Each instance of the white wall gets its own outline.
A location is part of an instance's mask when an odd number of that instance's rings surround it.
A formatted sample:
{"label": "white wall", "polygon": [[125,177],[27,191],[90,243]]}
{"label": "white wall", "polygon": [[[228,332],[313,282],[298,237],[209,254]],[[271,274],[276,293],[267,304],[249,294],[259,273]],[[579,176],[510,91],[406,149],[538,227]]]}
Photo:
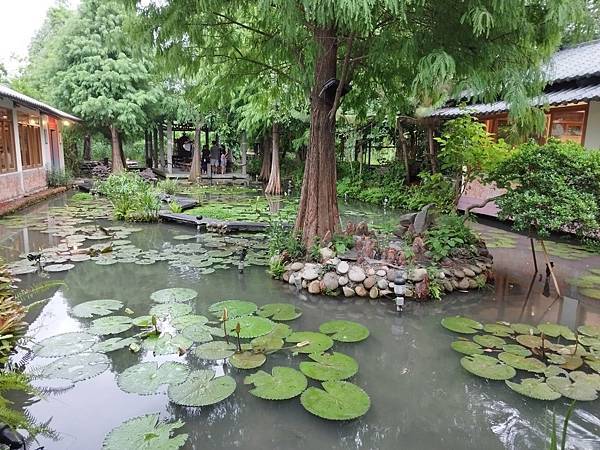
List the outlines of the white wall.
{"label": "white wall", "polygon": [[585,141],[584,146],[589,149],[600,149],[600,102],[590,102],[589,106],[585,136]]}

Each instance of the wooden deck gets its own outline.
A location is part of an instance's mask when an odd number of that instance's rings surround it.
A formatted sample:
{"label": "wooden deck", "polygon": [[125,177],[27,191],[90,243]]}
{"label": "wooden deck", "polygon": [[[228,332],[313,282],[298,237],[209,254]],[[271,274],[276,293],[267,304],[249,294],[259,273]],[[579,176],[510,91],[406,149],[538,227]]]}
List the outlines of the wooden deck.
{"label": "wooden deck", "polygon": [[240,232],[262,232],[268,230],[268,223],[236,221],[225,221],[208,218],[200,218],[184,213],[173,213],[166,211],[159,211],[159,218],[164,221],[182,224],[195,227],[197,231],[210,231],[223,233]]}
{"label": "wooden deck", "polygon": [[[210,175],[204,174],[201,177],[201,181],[205,181],[216,184],[223,183],[232,183],[247,184],[250,180],[249,175],[238,172],[231,172],[233,173],[215,174]],[[153,168],[154,173],[160,177],[168,179],[185,180],[189,179],[189,171],[184,171],[175,167],[171,173],[161,169]]]}

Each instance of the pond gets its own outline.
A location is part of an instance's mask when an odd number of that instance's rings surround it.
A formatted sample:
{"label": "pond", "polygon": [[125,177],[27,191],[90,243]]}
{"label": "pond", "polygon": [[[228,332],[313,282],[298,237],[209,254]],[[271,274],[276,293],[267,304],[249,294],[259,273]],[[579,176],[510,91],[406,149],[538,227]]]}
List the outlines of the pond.
{"label": "pond", "polygon": [[[283,401],[265,401],[250,395],[242,380],[248,373],[220,361],[202,361],[192,354],[156,356],[144,348],[136,354],[124,348],[107,354],[111,367],[99,375],[48,395],[42,400],[30,400],[20,403],[35,417],[50,424],[60,435],[60,440],[40,439],[46,450],[89,450],[101,448],[105,435],[128,419],[157,412],[163,420],[182,420],[186,425],[177,431],[189,434],[185,449],[398,449],[507,449],[546,448],[554,410],[560,424],[570,404],[565,398],[547,403],[519,396],[504,385],[472,376],[460,367],[458,354],[448,347],[455,336],[439,325],[444,316],[462,314],[484,322],[506,321],[536,324],[552,320],[574,328],[582,324],[600,324],[600,301],[583,296],[568,280],[600,266],[600,256],[584,252],[575,259],[563,259],[573,250],[556,243],[553,259],[565,297],[561,300],[545,296],[544,280],[533,276],[529,240],[483,221],[474,226],[499,245],[491,249],[495,259],[496,285],[471,293],[454,293],[437,302],[409,302],[403,313],[397,313],[390,302],[313,296],[267,276],[259,243],[253,265],[240,274],[224,252],[214,256],[220,269],[207,273],[201,259],[191,259],[172,248],[197,242],[180,238],[194,232],[182,226],[163,224],[138,224],[125,226],[140,229],[125,237],[152,263],[136,264],[125,251],[121,262],[103,265],[91,261],[79,262],[69,271],[49,274],[49,279],[64,280],[65,285],[51,292],[50,300],[41,308],[31,313],[29,335],[35,342],[62,333],[87,330],[91,320],[74,317],[72,307],[94,299],[118,299],[137,316],[145,315],[154,304],[149,296],[157,290],[176,287],[191,288],[199,293],[191,303],[194,313],[208,315],[208,305],[224,299],[242,299],[261,305],[274,302],[291,303],[304,313],[290,324],[296,330],[318,330],[320,324],[333,318],[356,321],[370,329],[370,338],[358,343],[335,343],[335,349],[357,359],[361,370],[350,380],[368,392],[372,404],[367,414],[353,421],[337,422],[323,420],[306,412],[297,398]],[[156,395],[138,395],[122,391],[115,380],[125,369],[144,361],[178,361],[195,368],[212,368],[218,375],[229,374],[238,382],[233,396],[213,406],[195,408],[178,406],[170,402],[163,386]],[[38,220],[57,215],[50,207],[65,204],[67,197],[60,197],[30,209],[9,227],[0,223],[0,251],[11,262],[21,253],[58,244],[60,237],[45,234]],[[600,449],[600,400],[577,403],[569,428],[569,448]],[[394,214],[354,204],[340,206],[345,218],[384,222]],[[272,354],[261,369],[270,372],[273,366],[298,367],[298,362],[305,359],[285,351]],[[35,357],[29,365],[29,371],[50,363],[54,359]],[[21,275],[24,287],[41,282],[37,274]],[[221,238],[197,239],[209,252]],[[176,256],[168,260],[159,260],[165,249]],[[175,263],[182,254],[186,263]]]}

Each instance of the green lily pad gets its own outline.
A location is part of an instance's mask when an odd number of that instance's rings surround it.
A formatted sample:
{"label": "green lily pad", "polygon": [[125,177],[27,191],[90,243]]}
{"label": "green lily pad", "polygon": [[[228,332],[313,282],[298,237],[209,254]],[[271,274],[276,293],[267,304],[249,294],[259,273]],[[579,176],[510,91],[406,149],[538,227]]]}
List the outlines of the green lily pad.
{"label": "green lily pad", "polygon": [[131,337],[127,338],[122,338],[114,337],[101,342],[97,343],[92,347],[91,351],[101,353],[107,353],[115,351],[120,349],[129,347],[132,344],[137,342],[137,340]]}
{"label": "green lily pad", "polygon": [[70,270],[76,266],[73,264],[51,264],[43,267],[43,270],[47,272],[61,272]]}
{"label": "green lily pad", "polygon": [[226,307],[229,320],[236,318],[253,314],[257,309],[257,305],[251,302],[238,300],[226,300],[212,304],[209,308],[209,312],[219,319],[223,316],[223,311]]}
{"label": "green lily pad", "polygon": [[39,342],[35,349],[36,355],[42,357],[60,357],[67,356],[83,352],[91,348],[97,342],[97,337],[88,333],[78,332],[71,332],[58,335],[47,338]]}
{"label": "green lily pad", "polygon": [[590,368],[596,372],[600,373],[600,358],[587,358],[586,357],[585,362]]}
{"label": "green lily pad", "polygon": [[227,327],[229,335],[234,335],[238,323],[240,326],[240,338],[253,338],[265,335],[269,333],[273,330],[275,323],[270,320],[263,317],[251,316],[243,316],[232,319],[227,322]]}
{"label": "green lily pad", "polygon": [[538,336],[530,335],[519,335],[516,337],[516,341],[520,344],[526,347],[531,348],[541,348],[542,344],[542,338]]}
{"label": "green lily pad", "polygon": [[257,313],[259,316],[269,318],[275,321],[288,321],[293,320],[301,316],[302,312],[293,306],[295,305],[284,303],[274,303],[261,306]]}
{"label": "green lily pad", "polygon": [[506,344],[505,340],[499,337],[491,335],[476,335],[473,337],[473,341],[485,348],[495,348],[500,349]]}
{"label": "green lily pad", "polygon": [[527,358],[511,353],[503,352],[498,355],[498,359],[503,362],[517,369],[524,370],[530,372],[538,373],[542,373],[546,370],[546,365],[541,361],[537,359],[533,358]]}
{"label": "green lily pad", "polygon": [[171,323],[176,329],[181,331],[188,326],[194,324],[204,325],[208,322],[208,318],[202,315],[188,314],[190,315],[179,316],[174,318]]}
{"label": "green lily pad", "polygon": [[110,316],[100,318],[93,321],[88,331],[93,334],[100,335],[108,335],[119,334],[130,329],[133,325],[132,318],[125,316]]}
{"label": "green lily pad", "polygon": [[489,323],[484,325],[483,330],[488,333],[490,333],[498,337],[506,337],[510,336],[514,334],[514,330],[509,326],[503,324],[493,323]]}
{"label": "green lily pad", "polygon": [[193,341],[179,334],[173,335],[166,333],[159,336],[152,334],[145,338],[142,345],[147,351],[152,351],[154,355],[183,354],[192,346]]}
{"label": "green lily pad", "polygon": [[290,343],[299,343],[308,342],[308,345],[295,348],[295,352],[308,354],[313,353],[320,353],[325,351],[332,347],[334,343],[330,337],[324,334],[315,332],[295,332],[286,338],[286,341]]}
{"label": "green lily pad", "polygon": [[190,373],[186,380],[181,384],[169,386],[168,392],[168,396],[171,402],[181,405],[193,407],[205,406],[217,403],[232,395],[236,388],[236,382],[232,377],[228,376],[215,377],[215,372],[211,370],[197,370]]}
{"label": "green lily pad", "polygon": [[187,288],[168,288],[153,292],[150,297],[154,302],[163,304],[166,303],[183,303],[196,298],[198,294],[195,290]]}
{"label": "green lily pad", "polygon": [[[587,346],[600,347],[600,337],[592,337],[584,335],[578,335],[578,341],[585,346]],[[580,347],[579,345],[578,350]]]}
{"label": "green lily pad", "polygon": [[561,397],[561,394],[552,389],[550,386],[541,379],[535,378],[528,378],[521,380],[521,383],[516,383],[506,380],[505,382],[508,387],[514,391],[524,396],[540,400],[550,401],[555,400]]}
{"label": "green lily pad", "polygon": [[219,360],[228,358],[232,356],[235,352],[235,346],[232,344],[228,344],[223,341],[213,341],[198,345],[194,351],[194,354],[199,358],[209,360]]}
{"label": "green lily pad", "polygon": [[146,395],[155,394],[161,385],[175,385],[184,382],[189,374],[189,368],[184,364],[176,362],[168,361],[159,366],[157,362],[143,362],[130,367],[125,370],[118,376],[117,381],[118,386],[125,392]]}
{"label": "green lily pad", "polygon": [[106,437],[103,443],[102,450],[177,450],[184,446],[188,438],[188,434],[181,434],[173,436],[173,431],[185,425],[182,421],[178,421],[170,423],[159,422],[159,414],[151,414],[145,416],[134,418],[127,421],[112,430]]}
{"label": "green lily pad", "polygon": [[596,374],[589,374],[582,371],[574,371],[569,373],[569,377],[574,381],[572,382],[580,383],[584,383],[588,384],[593,387],[596,391],[600,391],[600,374],[594,373]]}
{"label": "green lily pad", "polygon": [[358,372],[358,364],[355,359],[342,353],[334,352],[330,354],[326,353],[314,353],[307,356],[315,362],[301,362],[299,367],[301,372],[308,377],[319,381],[340,380],[344,380],[350,378]]}
{"label": "green lily pad", "polygon": [[280,323],[276,323],[273,329],[269,334],[268,336],[284,339],[291,335],[293,331],[291,327],[289,325]]}
{"label": "green lily pad", "polygon": [[582,366],[583,364],[583,359],[578,355],[563,355],[565,358],[565,362],[559,365],[564,369],[569,370],[575,370]]}
{"label": "green lily pad", "polygon": [[153,326],[152,321],[152,316],[150,315],[143,315],[145,316],[140,316],[133,319],[132,320],[133,325],[138,327],[145,328]]}
{"label": "green lily pad", "polygon": [[319,331],[324,334],[330,335],[331,338],[337,341],[344,342],[358,342],[366,339],[369,335],[369,330],[364,326],[355,322],[344,320],[333,320],[324,323],[319,327]]}
{"label": "green lily pad", "polygon": [[505,352],[514,354],[519,356],[526,357],[531,355],[532,353],[530,350],[525,347],[521,345],[515,344],[505,344],[507,345],[502,346],[502,350]]}
{"label": "green lily pad", "polygon": [[195,323],[187,326],[181,331],[182,335],[194,342],[202,343],[212,341],[213,339],[211,332],[211,328],[199,323]]}
{"label": "green lily pad", "polygon": [[480,377],[493,380],[506,380],[516,376],[516,370],[512,367],[503,363],[495,358],[485,355],[471,355],[463,357],[460,361],[463,368],[469,372]]}
{"label": "green lily pad", "polygon": [[480,345],[474,342],[466,340],[458,340],[451,343],[451,348],[456,351],[468,355],[478,354],[482,354],[485,352]]}
{"label": "green lily pad", "polygon": [[544,324],[538,325],[538,329],[547,336],[554,337],[562,336],[564,338],[568,340],[575,340],[576,338],[574,333],[567,327],[563,325],[556,324],[550,323],[546,323]]}
{"label": "green lily pad", "polygon": [[564,364],[568,361],[567,360],[564,356],[550,353],[549,352],[546,356],[547,361],[551,364],[559,365]]}
{"label": "green lily pad", "polygon": [[322,383],[323,390],[315,387],[310,387],[303,392],[301,396],[301,403],[306,410],[315,415],[324,419],[331,420],[349,420],[357,418],[367,413],[370,407],[370,401],[369,397],[363,389],[351,383],[343,381],[326,381]]}
{"label": "green lily pad", "polygon": [[282,348],[284,343],[282,339],[278,337],[274,336],[271,333],[266,335],[255,338],[251,341],[252,350],[253,349],[258,352],[263,353],[271,353],[278,350]]}
{"label": "green lily pad", "polygon": [[530,335],[537,335],[540,333],[536,326],[520,323],[515,323],[510,326],[517,334]]}
{"label": "green lily pad", "polygon": [[551,388],[565,397],[573,400],[582,401],[592,401],[597,399],[597,394],[595,388],[590,384],[583,382],[576,382],[572,383],[571,380],[565,377],[560,377],[549,377],[546,381]]}
{"label": "green lily pad", "polygon": [[568,376],[568,372],[560,367],[553,365],[549,365],[543,373],[546,378],[552,377],[555,376],[563,376],[567,377]]}
{"label": "green lily pad", "polygon": [[463,334],[475,334],[479,330],[483,329],[483,325],[480,323],[471,319],[461,316],[455,316],[442,319],[441,324],[443,327],[451,331]]}
{"label": "green lily pad", "polygon": [[228,362],[233,366],[239,369],[245,369],[243,370],[253,369],[261,366],[265,363],[266,359],[266,355],[262,353],[256,353],[252,351],[244,351],[240,353],[237,352],[228,359]]}
{"label": "green lily pad", "polygon": [[113,312],[118,310],[123,307],[123,303],[117,300],[108,299],[110,300],[96,300],[83,303],[77,305],[72,309],[72,313],[75,317],[82,318],[90,318],[94,316],[105,316],[110,314]]}
{"label": "green lily pad", "polygon": [[173,318],[181,316],[189,315],[192,311],[192,307],[188,304],[176,303],[166,303],[153,306],[150,310],[150,315],[154,315],[160,318],[165,318],[169,316]]}
{"label": "green lily pad", "polygon": [[106,355],[99,353],[81,353],[73,355],[67,356],[54,361],[40,369],[41,376],[47,378],[58,378],[67,379],[73,382],[85,380],[99,375],[109,368],[110,364],[109,360]]}
{"label": "green lily pad", "polygon": [[271,374],[263,371],[259,371],[244,378],[244,384],[253,384],[255,387],[248,392],[253,395],[260,398],[268,400],[285,400],[293,398],[301,394],[307,388],[307,379],[300,371],[287,367],[274,367]]}
{"label": "green lily pad", "polygon": [[578,332],[586,336],[600,338],[600,326],[598,325],[583,325],[578,327]]}

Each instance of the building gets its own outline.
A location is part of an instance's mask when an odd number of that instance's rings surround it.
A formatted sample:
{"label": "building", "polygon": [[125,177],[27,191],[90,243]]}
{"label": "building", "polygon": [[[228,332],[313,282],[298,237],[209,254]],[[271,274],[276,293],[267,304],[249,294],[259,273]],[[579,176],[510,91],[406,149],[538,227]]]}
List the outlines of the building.
{"label": "building", "polygon": [[64,157],[61,128],[73,122],[79,122],[78,118],[34,99],[19,93],[5,86],[0,85],[0,203],[23,197],[47,188],[47,173],[51,171],[64,171]]}
{"label": "building", "polygon": [[[545,69],[548,81],[543,95],[531,101],[534,105],[547,106],[545,131],[542,140],[552,137],[565,141],[574,141],[589,149],[600,149],[600,39],[560,50],[553,56]],[[503,136],[503,128],[508,124],[508,104],[502,100],[493,103],[469,105],[463,108],[451,104],[427,114],[428,119],[446,120],[468,113],[477,117],[486,124],[487,131],[499,137]],[[484,186],[479,183],[472,183],[467,189],[459,204],[461,210],[473,204],[479,204],[487,198],[498,195],[498,191],[489,186]],[[498,209],[491,202],[486,208],[473,211],[489,215],[496,215]]]}

